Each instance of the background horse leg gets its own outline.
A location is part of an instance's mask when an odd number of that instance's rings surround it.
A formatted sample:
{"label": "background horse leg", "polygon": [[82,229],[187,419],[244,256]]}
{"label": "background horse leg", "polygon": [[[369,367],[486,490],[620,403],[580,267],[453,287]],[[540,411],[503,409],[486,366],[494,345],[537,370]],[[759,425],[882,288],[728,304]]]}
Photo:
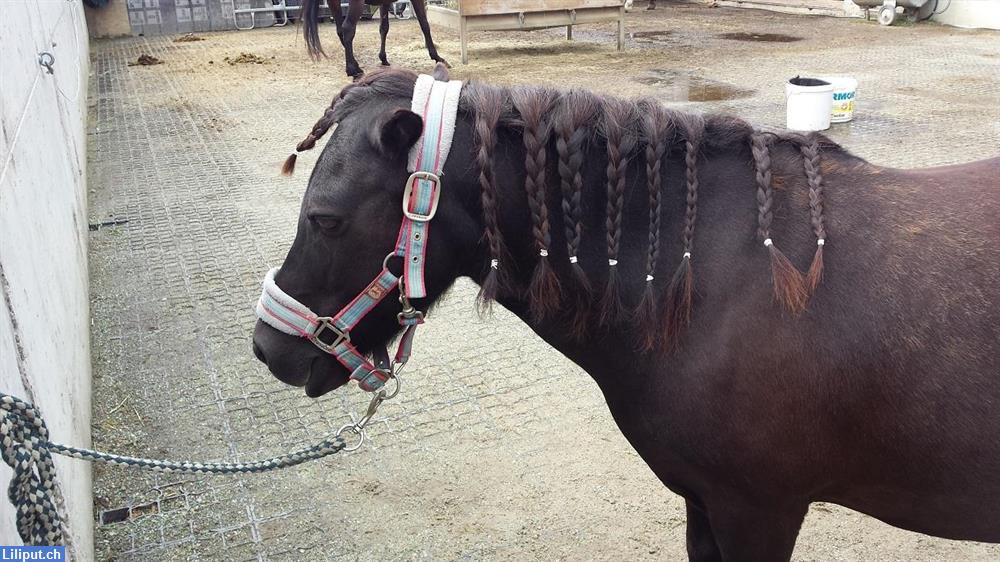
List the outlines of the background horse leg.
{"label": "background horse leg", "polygon": [[386,53],[386,40],[389,29],[389,14],[393,6],[392,2],[383,3],[380,9],[381,18],[380,27],[381,46],[379,56],[382,66],[389,66]]}
{"label": "background horse leg", "polygon": [[411,5],[425,39],[425,44],[431,59],[442,63],[451,68],[446,60],[440,57],[433,42],[429,25],[427,18],[427,14],[424,0],[411,0]]}
{"label": "background horse leg", "polygon": [[342,27],[344,19],[339,0],[327,0],[327,5],[331,12],[331,16],[334,20],[337,36],[343,47],[346,47],[344,40]]}
{"label": "background horse leg", "polygon": [[773,505],[763,506],[741,503],[740,498],[720,497],[714,503],[710,503],[707,510],[712,532],[725,562],[786,562],[790,560],[801,525],[809,505]]}
{"label": "background horse leg", "polygon": [[[350,0],[346,19],[341,23],[342,33],[341,39],[344,47],[346,64],[346,75],[356,78],[363,74],[362,70],[354,55],[353,48],[353,42],[356,32],[356,28],[364,8],[364,0]],[[338,0],[329,0],[336,3],[337,12],[338,14],[340,9]]]}
{"label": "background horse leg", "polygon": [[687,516],[686,541],[689,562],[722,562],[722,557],[711,528],[707,514],[690,500],[686,500]]}

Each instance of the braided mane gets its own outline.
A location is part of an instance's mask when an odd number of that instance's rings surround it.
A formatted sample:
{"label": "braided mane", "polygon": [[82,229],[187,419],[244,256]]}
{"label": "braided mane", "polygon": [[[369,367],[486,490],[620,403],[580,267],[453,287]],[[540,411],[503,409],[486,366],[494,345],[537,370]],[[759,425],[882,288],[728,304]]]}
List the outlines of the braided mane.
{"label": "braided mane", "polygon": [[[693,267],[699,191],[699,166],[708,150],[744,145],[752,154],[759,237],[770,256],[774,299],[792,313],[801,312],[821,281],[825,240],[820,136],[794,133],[760,132],[738,118],[689,114],[668,110],[654,99],[626,100],[599,96],[583,90],[562,91],[534,86],[499,87],[471,81],[463,89],[459,111],[470,118],[474,133],[473,162],[477,168],[486,246],[490,255],[478,298],[482,307],[503,294],[525,295],[534,321],[554,318],[561,309],[572,333],[579,336],[585,331],[593,308],[595,281],[603,285],[595,317],[602,326],[633,320],[639,327],[637,347],[644,350],[670,350],[691,321],[695,286]],[[790,143],[800,152],[809,188],[810,219],[818,246],[807,274],[800,272],[776,246],[770,232],[774,194],[771,167],[771,148],[778,142]],[[523,142],[525,177],[523,186],[531,223],[531,244],[537,258],[527,286],[518,288],[510,272],[511,260],[500,225],[494,162],[498,130],[504,128],[520,134]],[[632,308],[621,299],[624,284],[618,266],[629,173],[631,160],[641,161],[647,206],[647,246],[641,266],[643,291]],[[392,68],[375,71],[342,89],[297,148],[297,152],[309,149],[345,115],[375,97],[411,98],[417,74]],[[603,231],[606,248],[607,275],[593,281],[579,264],[584,235],[584,166],[589,149],[606,152]],[[680,240],[683,251],[674,274],[665,285],[656,276],[660,263],[661,229],[664,194],[673,188],[684,191],[684,214]],[[564,267],[554,267],[550,198],[558,200],[566,249]],[[666,185],[666,164],[671,155],[682,159],[684,186]],[[296,155],[291,154],[282,169],[285,174],[293,172]],[[551,183],[548,169],[554,168],[558,186]],[[557,159],[550,164],[550,149]]]}

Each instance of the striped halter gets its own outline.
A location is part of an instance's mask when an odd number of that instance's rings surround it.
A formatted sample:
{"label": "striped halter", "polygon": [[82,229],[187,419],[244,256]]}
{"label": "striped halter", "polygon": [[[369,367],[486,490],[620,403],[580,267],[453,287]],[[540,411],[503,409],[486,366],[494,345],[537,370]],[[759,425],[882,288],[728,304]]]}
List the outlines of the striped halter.
{"label": "striped halter", "polygon": [[[440,176],[452,143],[462,81],[441,82],[425,74],[416,79],[411,109],[423,118],[423,130],[420,138],[409,152],[408,169],[411,173],[405,185],[402,203],[403,217],[395,248],[384,260],[382,270],[368,286],[333,317],[320,316],[279,288],[273,280],[279,268],[270,269],[263,282],[263,290],[255,308],[258,318],[281,332],[306,338],[323,351],[332,355],[351,372],[351,376],[364,391],[376,391],[400,369],[409,358],[416,326],[424,322],[424,313],[414,308],[409,299],[426,297],[424,266],[430,222],[437,210],[441,187]],[[373,352],[374,363],[356,349],[351,340],[351,330],[398,285],[401,309],[396,317],[404,329],[394,358],[390,362],[386,348]],[[399,278],[388,269],[388,262],[393,256],[403,259],[403,270]]]}

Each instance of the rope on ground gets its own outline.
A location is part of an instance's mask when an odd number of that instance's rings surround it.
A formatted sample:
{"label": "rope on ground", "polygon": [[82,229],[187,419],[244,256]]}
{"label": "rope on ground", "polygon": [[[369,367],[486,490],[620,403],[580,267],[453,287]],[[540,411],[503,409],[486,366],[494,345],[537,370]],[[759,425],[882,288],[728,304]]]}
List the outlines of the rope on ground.
{"label": "rope on ground", "polygon": [[347,444],[339,434],[303,449],[273,458],[246,463],[198,463],[149,459],[111,454],[88,449],[73,447],[49,441],[48,429],[38,409],[29,403],[0,391],[0,454],[14,472],[8,491],[8,499],[15,506],[18,532],[25,544],[40,546],[60,545],[63,541],[61,517],[53,498],[56,474],[52,458],[53,453],[93,462],[112,464],[168,473],[217,475],[259,473],[293,466],[335,454],[347,448]]}

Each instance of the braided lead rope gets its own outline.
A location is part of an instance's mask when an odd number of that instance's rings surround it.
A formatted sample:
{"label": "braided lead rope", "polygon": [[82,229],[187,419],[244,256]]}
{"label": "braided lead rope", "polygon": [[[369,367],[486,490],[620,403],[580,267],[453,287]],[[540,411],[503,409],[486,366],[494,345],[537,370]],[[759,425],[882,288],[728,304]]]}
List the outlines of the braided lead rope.
{"label": "braided lead rope", "polygon": [[[83,460],[138,468],[166,473],[219,475],[259,473],[290,467],[332,455],[344,450],[354,450],[362,444],[364,439],[364,425],[372,416],[380,403],[388,397],[383,390],[373,400],[362,421],[344,426],[332,437],[303,449],[268,459],[244,463],[199,463],[150,459],[118,455],[51,442],[46,424],[34,405],[0,391],[0,454],[14,472],[8,491],[8,498],[15,508],[18,532],[26,545],[60,545],[63,541],[61,517],[53,499],[56,474],[51,454],[54,453]],[[340,435],[345,431],[353,432],[362,440],[350,448]]]}

